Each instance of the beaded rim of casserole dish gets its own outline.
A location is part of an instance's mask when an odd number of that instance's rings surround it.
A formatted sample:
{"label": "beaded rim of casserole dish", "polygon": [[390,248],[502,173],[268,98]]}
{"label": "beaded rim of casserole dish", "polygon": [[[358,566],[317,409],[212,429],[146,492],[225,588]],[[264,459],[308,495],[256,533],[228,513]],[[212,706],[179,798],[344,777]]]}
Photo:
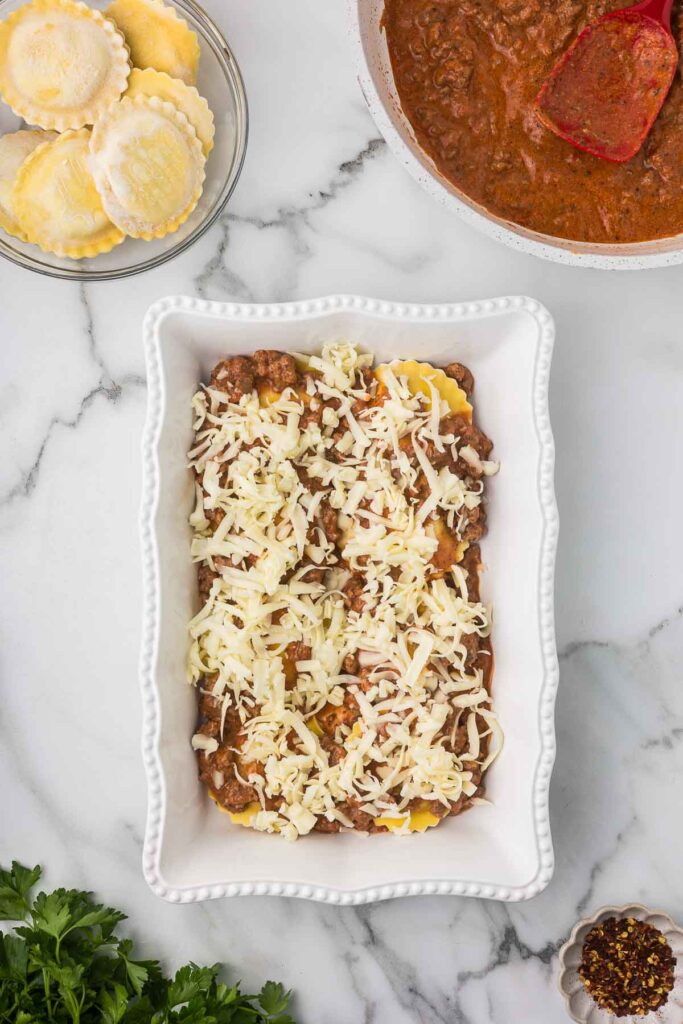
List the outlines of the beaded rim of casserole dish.
{"label": "beaded rim of casserole dish", "polygon": [[[554,566],[560,524],[554,490],[554,445],[548,409],[548,386],[555,331],[551,315],[538,301],[520,295],[473,302],[431,305],[387,302],[348,294],[279,304],[222,303],[181,296],[163,298],[149,308],[142,329],[147,371],[148,407],[142,442],[143,479],[140,522],[143,571],[143,620],[139,671],[143,706],[142,748],[148,786],[148,807],[143,856],[143,873],[154,894],[172,902],[185,903],[243,895],[285,895],[341,905],[359,904],[412,895],[461,895],[506,901],[528,900],[542,891],[553,877],[554,859],[549,816],[549,787],[555,756],[554,708],[559,679],[554,624]],[[543,664],[543,682],[539,712],[542,748],[536,768],[533,793],[533,814],[539,867],[533,879],[524,886],[510,887],[459,881],[411,881],[347,890],[326,886],[268,881],[174,887],[165,884],[159,865],[166,796],[158,745],[159,709],[154,667],[159,621],[158,553],[154,525],[159,489],[157,449],[163,418],[164,407],[158,327],[167,314],[178,311],[250,320],[271,321],[306,317],[344,310],[410,321],[452,321],[507,312],[524,311],[537,323],[538,337],[533,380],[533,415],[542,451],[537,482],[543,518],[543,534],[539,578],[540,634]]]}

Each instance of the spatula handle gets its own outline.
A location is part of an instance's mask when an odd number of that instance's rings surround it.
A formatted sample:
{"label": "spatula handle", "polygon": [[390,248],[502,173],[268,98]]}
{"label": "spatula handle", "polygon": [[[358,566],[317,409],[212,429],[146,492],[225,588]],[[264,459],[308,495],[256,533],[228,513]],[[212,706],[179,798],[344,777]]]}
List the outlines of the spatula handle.
{"label": "spatula handle", "polygon": [[671,14],[673,4],[673,0],[642,0],[644,1],[630,8],[624,8],[627,12],[637,11],[647,16],[660,23],[670,32]]}

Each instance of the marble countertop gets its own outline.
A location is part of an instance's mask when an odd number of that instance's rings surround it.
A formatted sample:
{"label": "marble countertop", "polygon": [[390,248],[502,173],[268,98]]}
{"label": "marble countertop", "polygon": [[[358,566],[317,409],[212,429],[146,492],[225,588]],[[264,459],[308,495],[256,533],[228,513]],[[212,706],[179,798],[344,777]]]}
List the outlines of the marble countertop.
{"label": "marble countertop", "polygon": [[[556,951],[578,916],[606,902],[645,901],[683,920],[680,789],[683,772],[683,590],[681,586],[683,463],[674,453],[681,438],[683,268],[620,274],[569,269],[516,254],[481,236],[433,203],[401,169],[378,136],[357,86],[345,34],[343,0],[205,0],[229,38],[243,69],[251,106],[252,134],[245,170],[227,214],[194,248],[163,269],[120,283],[81,286],[47,280],[0,264],[0,424],[0,545],[2,553],[2,703],[0,713],[1,863],[14,857],[47,865],[47,883],[89,887],[131,915],[130,928],[144,952],[162,954],[170,966],[187,960],[227,962],[248,986],[270,975],[297,989],[296,1016],[304,1024],[560,1024],[567,1019],[555,986]],[[241,899],[189,907],[168,906],[148,892],[140,867],[146,796],[140,754],[137,667],[140,620],[140,573],[137,522],[140,481],[139,439],[146,405],[140,322],[149,303],[168,293],[189,293],[215,299],[282,300],[335,292],[432,302],[527,292],[550,307],[559,328],[550,392],[557,451],[557,487],[562,525],[557,572],[557,629],[562,673],[557,715],[559,753],[550,798],[558,869],[546,893],[521,906],[431,896],[345,910],[284,899]]]}

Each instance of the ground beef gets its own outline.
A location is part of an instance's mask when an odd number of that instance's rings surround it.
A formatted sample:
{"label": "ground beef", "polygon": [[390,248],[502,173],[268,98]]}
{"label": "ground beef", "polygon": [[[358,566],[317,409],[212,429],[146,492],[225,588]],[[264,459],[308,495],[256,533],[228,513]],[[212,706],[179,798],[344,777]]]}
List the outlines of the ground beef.
{"label": "ground beef", "polygon": [[365,604],[365,598],[363,594],[365,583],[364,577],[359,574],[353,574],[342,589],[344,603],[346,608],[359,614],[362,612]]}
{"label": "ground beef", "polygon": [[458,414],[442,419],[441,430],[444,433],[454,434],[458,439],[458,448],[468,445],[474,449],[482,460],[487,460],[492,452],[493,444],[489,438],[462,414]]}
{"label": "ground beef", "polygon": [[376,404],[377,381],[371,368],[365,367],[358,373],[354,388],[355,391],[363,391],[364,393],[353,402],[351,409],[354,416],[359,417],[366,409]]}
{"label": "ground beef", "polygon": [[290,355],[281,352],[269,350],[259,350],[254,355],[252,361],[255,374],[262,383],[268,385],[277,391],[282,391],[289,387],[295,387],[299,376],[294,358]]}
{"label": "ground beef", "polygon": [[342,535],[338,523],[338,512],[324,500],[320,504],[318,515],[318,521],[329,542],[336,545]]}
{"label": "ground beef", "polygon": [[361,670],[358,683],[359,688],[366,694],[375,684],[371,678],[372,668],[366,667]]}
{"label": "ground beef", "polygon": [[220,575],[221,570],[235,568],[245,565],[250,566],[255,564],[257,560],[257,556],[251,553],[241,557],[236,553],[230,558],[222,556],[213,556],[213,562]]}
{"label": "ground beef", "polygon": [[461,645],[465,647],[466,651],[465,666],[466,670],[471,672],[476,666],[478,659],[480,638],[475,632],[470,634],[463,634],[460,639]]}
{"label": "ground beef", "polygon": [[370,400],[369,396],[364,396],[364,397],[356,399],[351,406],[351,412],[354,417],[361,418],[364,411],[368,409],[370,405]]}
{"label": "ground beef", "polygon": [[220,736],[220,718],[213,715],[211,717],[200,723],[196,730],[196,734],[218,739]]}
{"label": "ground beef", "polygon": [[457,801],[452,802],[450,806],[449,815],[456,816],[466,810],[471,806],[471,802],[463,793]]}
{"label": "ground beef", "polygon": [[356,383],[356,390],[361,388],[370,393],[373,389],[377,380],[371,367],[364,367],[358,372]]}
{"label": "ground beef", "polygon": [[423,472],[420,471],[410,492],[411,496],[415,497],[417,505],[420,505],[428,498],[431,493],[431,489],[427,480]]}
{"label": "ground beef", "polygon": [[304,467],[299,465],[295,465],[294,468],[301,483],[307,491],[313,494],[325,489],[320,479],[309,475],[307,469]]}
{"label": "ground beef", "polygon": [[[462,414],[455,414],[442,418],[439,432],[444,435],[455,435],[458,448],[470,446],[476,451],[482,460],[487,460],[492,452],[493,445],[489,438]],[[429,462],[436,470],[446,466],[463,478],[478,478],[482,472],[477,472],[463,459],[454,460],[450,445],[444,444],[441,452],[433,440],[428,440],[423,445],[423,449]],[[399,441],[399,447],[407,454],[413,465],[418,465],[411,435],[406,435]],[[425,477],[421,472],[415,486],[418,497],[422,500],[430,493]]]}
{"label": "ground beef", "polygon": [[466,771],[471,772],[472,776],[472,784],[475,786],[479,786],[482,778],[481,766],[475,761],[463,761],[463,769]]}
{"label": "ground beef", "polygon": [[344,747],[334,742],[329,735],[323,735],[320,739],[320,744],[323,750],[327,751],[329,766],[335,766],[341,762],[345,755]]}
{"label": "ground beef", "polygon": [[202,603],[206,603],[210,595],[211,588],[214,580],[218,578],[218,574],[207,565],[203,564],[199,564],[197,573],[198,577],[198,587],[200,598]]}
{"label": "ground beef", "polygon": [[[680,189],[683,184],[683,165],[680,158],[680,140],[683,135],[683,97],[679,97],[679,101],[675,105],[669,102],[657,119],[644,145],[645,166],[655,172],[668,187]],[[683,29],[679,13],[679,27]]]}
{"label": "ground beef", "polygon": [[299,577],[301,581],[310,584],[322,584],[324,580],[326,570],[324,567],[316,566],[313,562],[305,571],[301,573]]}
{"label": "ground beef", "polygon": [[467,511],[467,520],[461,532],[463,541],[477,541],[486,533],[486,511],[484,505],[481,504]]}
{"label": "ground beef", "polygon": [[342,668],[344,673],[352,675],[357,675],[359,668],[359,661],[357,653],[353,653],[346,656],[343,660]]}
{"label": "ground beef", "polygon": [[293,689],[296,684],[298,673],[296,666],[296,662],[310,660],[312,652],[311,647],[302,641],[289,643],[285,649],[283,657],[286,686],[287,691]]}
{"label": "ground beef", "polygon": [[[215,773],[220,772],[227,778],[232,778],[235,759],[235,747],[240,745],[242,725],[239,715],[234,708],[229,708],[224,716],[222,710],[222,699],[200,690],[199,703],[199,714],[203,720],[196,730],[199,734],[215,738],[220,745],[215,752],[198,751],[198,759],[200,779],[212,789],[216,789]],[[213,675],[205,680],[206,686],[214,686],[216,677]],[[224,726],[221,732],[221,720]]]}
{"label": "ground beef", "polygon": [[333,737],[338,727],[342,725],[352,726],[361,714],[356,698],[351,692],[347,691],[344,696],[343,704],[339,707],[328,703],[316,716],[322,730],[328,736]]}
{"label": "ground beef", "polygon": [[335,834],[340,832],[341,826],[339,822],[335,820],[331,821],[321,815],[317,820],[313,830],[317,832],[329,834]]}
{"label": "ground beef", "polygon": [[227,746],[223,745],[213,754],[208,756],[204,770],[201,776],[211,787],[214,787],[214,773],[219,772],[223,773],[225,777],[231,777],[233,770],[235,758],[234,752]]}
{"label": "ground beef", "polygon": [[341,806],[340,810],[352,821],[355,828],[361,831],[369,831],[374,824],[373,817],[360,809],[358,802],[350,799],[348,802]]}
{"label": "ground beef", "polygon": [[210,386],[228,394],[232,400],[238,401],[243,394],[251,394],[259,384],[271,387],[274,391],[282,391],[288,387],[296,387],[299,377],[295,361],[291,355],[275,351],[259,350],[252,357],[238,356],[220,362],[213,370],[210,380]]}
{"label": "ground beef", "polygon": [[312,648],[303,641],[297,641],[288,644],[285,650],[285,658],[295,663],[302,661],[310,660],[312,652]]}
{"label": "ground beef", "polygon": [[[440,452],[434,441],[429,440],[421,444],[427,459],[434,468],[439,469],[452,462],[452,456],[449,448],[445,444]],[[413,465],[418,465],[418,460],[414,448],[412,435],[406,435],[399,441],[399,447],[407,454]],[[425,477],[420,473],[421,482],[419,490],[422,497],[426,497],[429,492]],[[445,432],[443,425],[446,421],[442,421],[441,432]]]}
{"label": "ground beef", "polygon": [[200,715],[203,720],[209,720],[220,721],[222,706],[222,701],[213,696],[212,692],[208,692],[214,683],[217,676],[213,675],[205,678],[202,682],[202,690],[199,697],[199,711]]}
{"label": "ground beef", "polygon": [[246,785],[243,783],[233,774],[216,794],[216,798],[221,805],[233,813],[237,813],[243,810],[251,803],[257,801],[258,797],[256,789],[252,786]]}
{"label": "ground beef", "polygon": [[469,740],[466,722],[466,719],[462,718],[461,719],[456,729],[455,736],[452,746],[453,753],[460,757],[469,747]]}
{"label": "ground beef", "polygon": [[[239,714],[235,708],[228,708],[223,715],[223,698],[215,697],[209,692],[200,692],[199,705],[200,716],[207,721],[202,722],[202,726],[208,722],[215,723],[222,723],[222,732],[218,731],[209,732],[205,734],[220,737],[222,743],[230,747],[235,747],[240,745],[243,739],[242,724]],[[213,675],[206,679],[207,686],[213,686],[217,676]]]}
{"label": "ground beef", "polygon": [[494,665],[492,653],[492,647],[490,637],[480,638],[479,655],[477,667],[481,669],[483,674],[483,685],[485,689],[490,692],[490,687]]}
{"label": "ground beef", "polygon": [[213,527],[213,533],[225,517],[225,511],[219,507],[214,509],[205,509],[204,514],[206,518]]}
{"label": "ground beef", "polygon": [[446,375],[454,379],[469,399],[474,389],[474,378],[471,372],[468,368],[457,362],[454,362],[445,367],[444,371]]}
{"label": "ground beef", "polygon": [[254,390],[255,383],[254,378],[254,369],[251,358],[238,356],[219,362],[213,371],[210,380],[210,387],[227,393],[231,399],[238,401],[242,395],[249,394]]}
{"label": "ground beef", "polygon": [[234,763],[234,752],[221,740],[220,731],[220,719],[210,719],[205,722],[197,729],[198,733],[216,739],[220,744],[217,750],[212,752],[198,751],[198,759],[200,779],[212,789],[216,789],[215,773],[220,773],[232,775],[232,767]]}
{"label": "ground beef", "polygon": [[[325,407],[322,402],[317,399],[314,406],[312,403],[305,404],[300,420],[300,429],[304,430],[314,424],[321,428],[322,424],[323,414]],[[318,490],[323,486],[318,482]],[[298,472],[300,467],[296,467]]]}
{"label": "ground beef", "polygon": [[466,486],[471,490],[477,492],[483,492],[482,488],[476,486],[483,476],[483,469],[473,464],[459,454],[458,458],[451,464],[451,468],[454,473],[466,482]]}
{"label": "ground beef", "polygon": [[467,581],[469,600],[475,602],[480,601],[480,592],[479,577],[481,562],[481,556],[480,549],[478,544],[471,544],[464,553],[460,566],[465,574]]}

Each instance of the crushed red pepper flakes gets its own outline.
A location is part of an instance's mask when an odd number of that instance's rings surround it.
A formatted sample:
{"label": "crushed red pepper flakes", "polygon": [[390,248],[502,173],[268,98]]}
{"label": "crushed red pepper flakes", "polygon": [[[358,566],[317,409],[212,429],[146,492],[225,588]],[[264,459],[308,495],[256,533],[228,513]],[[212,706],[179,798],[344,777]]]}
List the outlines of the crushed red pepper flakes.
{"label": "crushed red pepper flakes", "polygon": [[619,1017],[631,1015],[643,1016],[665,1004],[674,984],[674,970],[676,959],[665,936],[655,927],[630,917],[621,919],[611,917],[591,928],[583,944],[579,975],[586,989],[599,1007]]}

